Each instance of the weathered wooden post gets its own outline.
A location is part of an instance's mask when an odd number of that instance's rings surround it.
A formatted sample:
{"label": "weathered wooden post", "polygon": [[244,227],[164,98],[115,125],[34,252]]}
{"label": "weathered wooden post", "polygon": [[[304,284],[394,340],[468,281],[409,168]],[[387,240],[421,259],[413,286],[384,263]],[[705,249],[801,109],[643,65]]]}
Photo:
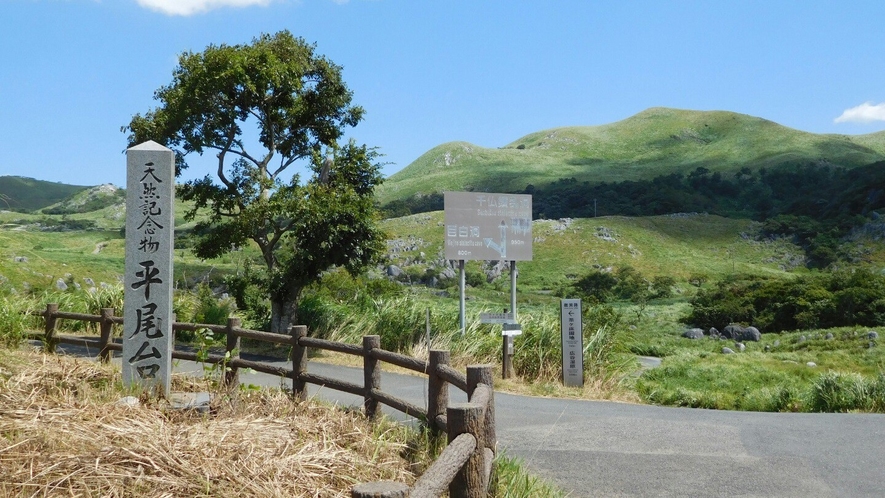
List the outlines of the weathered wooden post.
{"label": "weathered wooden post", "polygon": [[434,432],[439,430],[438,420],[445,415],[449,397],[448,384],[439,374],[438,370],[440,365],[448,365],[450,360],[450,352],[446,350],[431,350],[429,354],[428,377],[428,397],[427,412],[428,424]]}
{"label": "weathered wooden post", "polygon": [[476,389],[479,384],[483,384],[489,386],[489,400],[483,421],[484,439],[488,447],[496,453],[496,445],[497,441],[496,434],[493,374],[491,365],[473,365],[467,367],[468,400],[473,401]]}
{"label": "weathered wooden post", "polygon": [[229,389],[236,388],[239,383],[239,373],[237,367],[229,365],[230,360],[238,359],[240,355],[240,347],[241,341],[239,336],[234,333],[233,329],[241,327],[241,319],[232,317],[228,319],[226,330],[226,357],[224,377],[224,385]]}
{"label": "weathered wooden post", "polygon": [[56,303],[47,303],[45,313],[44,311],[45,323],[45,332],[44,347],[46,351],[53,354],[56,352],[56,348],[58,341],[55,336],[57,320],[58,304]]}
{"label": "weathered wooden post", "polygon": [[365,416],[371,419],[376,417],[378,408],[378,402],[372,395],[371,390],[381,388],[381,373],[379,361],[373,357],[371,353],[372,349],[381,349],[380,336],[377,335],[363,336],[364,377],[364,386],[365,390],[364,399],[364,406]]}
{"label": "weathered wooden post", "polygon": [[114,308],[102,308],[100,311],[101,316],[100,325],[100,360],[102,363],[106,363],[110,362],[111,352],[107,345],[111,342],[112,329],[113,325],[111,319],[114,315]]}
{"label": "weathered wooden post", "polygon": [[450,498],[485,498],[487,493],[485,487],[485,442],[483,436],[483,406],[473,403],[460,403],[447,408],[448,440],[449,444],[458,436],[465,433],[471,434],[476,440],[476,446],[473,452],[464,465],[456,475],[449,487]]}
{"label": "weathered wooden post", "polygon": [[306,348],[300,345],[300,340],[307,336],[307,327],[303,325],[297,325],[291,326],[289,331],[290,335],[293,339],[291,354],[293,376],[292,380],[293,384],[292,387],[293,397],[298,400],[305,400],[307,394],[306,387],[306,383],[300,376],[307,371],[307,364],[308,360]]}
{"label": "weathered wooden post", "polygon": [[174,152],[152,140],[127,149],[127,179],[124,293],[124,323],[122,365],[123,382],[125,386],[140,386],[156,395],[168,396],[171,384],[173,248],[174,218],[173,214],[174,184]]}
{"label": "weathered wooden post", "polygon": [[515,376],[512,362],[514,345],[513,340],[513,335],[505,334],[502,337],[502,379],[508,379]]}

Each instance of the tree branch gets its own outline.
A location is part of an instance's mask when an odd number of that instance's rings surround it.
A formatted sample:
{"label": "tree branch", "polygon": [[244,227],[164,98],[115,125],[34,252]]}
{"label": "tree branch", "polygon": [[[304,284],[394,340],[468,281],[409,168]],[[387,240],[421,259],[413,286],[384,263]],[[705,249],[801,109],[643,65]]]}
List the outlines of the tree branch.
{"label": "tree branch", "polygon": [[286,158],[284,156],[281,160],[281,166],[275,170],[271,178],[275,178],[292,164],[297,158],[293,157],[294,158]]}

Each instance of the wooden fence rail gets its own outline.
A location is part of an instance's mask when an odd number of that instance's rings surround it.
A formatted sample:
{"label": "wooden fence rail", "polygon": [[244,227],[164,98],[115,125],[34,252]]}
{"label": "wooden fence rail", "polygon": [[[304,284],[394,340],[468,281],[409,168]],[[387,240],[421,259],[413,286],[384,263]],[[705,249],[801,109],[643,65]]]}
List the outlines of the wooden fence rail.
{"label": "wooden fence rail", "polygon": [[[488,365],[468,365],[466,375],[449,366],[450,352],[431,349],[428,362],[381,349],[379,336],[364,336],[362,345],[354,345],[307,337],[307,327],[292,326],[286,335],[240,328],[240,319],[230,318],[227,325],[219,325],[173,322],[173,331],[193,331],[205,329],[226,335],[225,354],[200,354],[188,351],[172,351],[171,358],[225,365],[224,385],[237,386],[239,369],[246,368],[292,380],[293,397],[304,400],[308,383],[362,396],[364,413],[369,419],[377,416],[379,403],[424,421],[432,428],[447,433],[448,446],[411,488],[403,483],[388,482],[366,483],[355,486],[351,489],[353,498],[439,497],[447,489],[451,498],[482,498],[487,496],[496,445],[492,367]],[[112,338],[113,325],[123,323],[123,317],[114,316],[114,309],[102,308],[100,316],[59,311],[57,304],[47,304],[45,311],[33,313],[46,319],[44,332],[30,337],[43,340],[47,351],[54,353],[59,342],[96,349],[102,362],[110,361],[112,351],[122,351],[122,344]],[[363,357],[364,383],[360,385],[307,372],[308,347]],[[425,409],[381,391],[381,362],[393,364],[428,376],[428,397]],[[291,346],[291,368],[239,358],[241,338]],[[99,339],[57,335],[57,326],[60,319],[99,323],[100,333]],[[448,385],[458,387],[468,395],[468,403],[449,405]]]}

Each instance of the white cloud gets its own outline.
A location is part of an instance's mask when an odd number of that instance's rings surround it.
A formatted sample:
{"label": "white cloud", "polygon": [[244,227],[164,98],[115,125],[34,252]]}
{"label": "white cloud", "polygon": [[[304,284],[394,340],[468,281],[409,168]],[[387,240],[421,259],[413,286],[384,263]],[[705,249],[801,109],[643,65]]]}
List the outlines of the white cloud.
{"label": "white cloud", "polygon": [[138,4],[149,9],[165,14],[170,15],[188,16],[207,12],[211,10],[223,7],[232,7],[265,6],[269,4],[271,0],[137,0]]}
{"label": "white cloud", "polygon": [[867,102],[858,106],[847,109],[838,117],[833,121],[836,123],[846,123],[850,122],[857,123],[869,123],[875,121],[885,121],[885,103],[875,104],[871,102]]}

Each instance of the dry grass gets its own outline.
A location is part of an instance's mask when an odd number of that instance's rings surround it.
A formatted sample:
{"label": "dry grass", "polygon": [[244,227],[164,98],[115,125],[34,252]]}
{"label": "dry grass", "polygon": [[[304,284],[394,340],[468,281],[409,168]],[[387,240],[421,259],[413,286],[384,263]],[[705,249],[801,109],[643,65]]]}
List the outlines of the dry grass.
{"label": "dry grass", "polygon": [[[327,497],[350,496],[350,487],[355,483],[388,479],[411,483],[414,479],[406,459],[407,430],[393,424],[371,424],[360,415],[312,402],[295,403],[284,393],[266,390],[215,397],[209,414],[169,410],[165,404],[144,399],[138,407],[128,407],[118,402],[121,397],[119,370],[74,358],[0,349],[0,496],[206,496]],[[175,391],[200,390],[195,381],[179,376],[173,381]]]}

